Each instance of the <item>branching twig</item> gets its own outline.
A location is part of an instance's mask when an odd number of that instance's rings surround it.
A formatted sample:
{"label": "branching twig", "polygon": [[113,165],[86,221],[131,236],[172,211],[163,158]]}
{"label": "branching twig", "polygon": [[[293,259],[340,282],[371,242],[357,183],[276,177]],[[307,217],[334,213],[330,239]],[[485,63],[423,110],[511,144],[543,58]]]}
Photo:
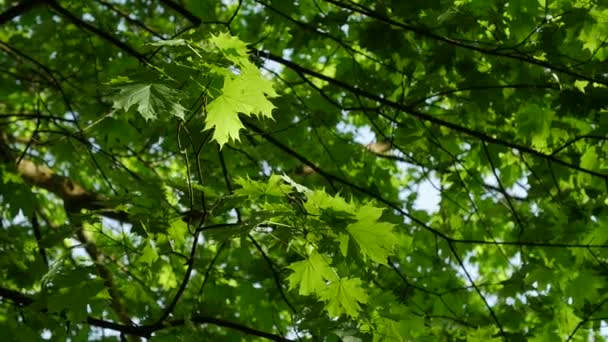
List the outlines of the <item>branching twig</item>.
{"label": "branching twig", "polygon": [[[155,332],[166,329],[180,327],[186,325],[187,320],[181,319],[171,320],[160,326],[154,324],[150,325],[134,326],[120,324],[113,322],[96,318],[90,316],[86,318],[89,325],[116,331],[124,334],[149,338]],[[209,324],[227,328],[238,331],[248,335],[260,337],[273,341],[292,342],[291,340],[281,336],[252,328],[242,324],[213,317],[196,314],[189,317],[188,321],[200,324]],[[11,301],[24,307],[31,304],[35,301],[29,296],[8,288],[0,287],[0,297]]]}
{"label": "branching twig", "polygon": [[247,235],[256,248],[260,253],[268,265],[271,271],[277,288],[283,300],[293,313],[296,313],[297,311],[291,303],[287,297],[284,290],[281,282],[279,273],[276,270],[273,262],[268,255],[267,255],[259,244],[251,234]]}
{"label": "branching twig", "polygon": [[[478,139],[485,142],[499,145],[518,150],[518,151],[551,161],[577,171],[598,177],[604,180],[608,180],[608,174],[605,174],[581,167],[579,165],[568,162],[551,155],[536,150],[532,148],[486,134],[486,133],[453,123],[408,106],[397,103],[385,97],[380,96],[367,91],[359,87],[354,86],[342,81],[303,67],[300,65],[284,58],[270,53],[255,50],[258,54],[292,69],[297,73],[305,74],[326,81],[351,93],[385,105],[412,116],[420,120],[451,129],[455,131]],[[387,116],[383,115],[388,120],[400,126],[403,126],[403,122]]]}
{"label": "branching twig", "polygon": [[50,6],[58,13],[65,17],[75,25],[86,30],[91,32],[112,44],[128,54],[132,56],[141,62],[147,62],[146,57],[140,53],[130,46],[104,31],[84,21],[77,17],[72,13],[63,7],[55,0],[47,0]]}

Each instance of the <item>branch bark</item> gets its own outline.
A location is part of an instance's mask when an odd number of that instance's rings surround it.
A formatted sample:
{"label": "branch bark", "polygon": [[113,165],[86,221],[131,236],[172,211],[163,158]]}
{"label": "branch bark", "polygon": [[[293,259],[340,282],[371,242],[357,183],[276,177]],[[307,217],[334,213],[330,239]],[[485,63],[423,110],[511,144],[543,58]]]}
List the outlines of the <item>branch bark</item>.
{"label": "branch bark", "polygon": [[[151,325],[133,326],[120,324],[113,322],[89,316],[86,323],[93,326],[116,331],[128,335],[149,338],[156,332],[161,330],[178,327],[186,325],[186,319],[179,319],[168,321],[163,326]],[[294,341],[282,336],[266,332],[238,323],[218,318],[206,316],[198,314],[194,314],[187,320],[199,324],[209,324],[238,331],[248,335],[260,337],[273,341],[290,342]],[[0,287],[0,298],[7,299],[20,306],[26,306],[33,303],[35,295],[27,295],[11,289]]]}
{"label": "branch bark", "polygon": [[[98,275],[102,278],[111,298],[111,307],[121,322],[127,325],[133,325],[127,311],[120,298],[122,297],[114,282],[112,273],[104,263],[105,256],[98,249],[94,241],[85,234],[82,221],[79,217],[80,211],[84,208],[99,208],[103,198],[99,195],[87,191],[80,185],[65,177],[54,174],[48,167],[35,164],[31,161],[20,158],[17,163],[16,168],[17,173],[29,184],[43,188],[58,195],[63,201],[66,213],[75,228],[77,238],[82,242],[87,253],[95,265]],[[11,165],[15,159],[7,143],[6,133],[0,132],[0,162]],[[38,224],[34,213],[32,226],[37,229]],[[132,338],[133,342],[140,339]],[[39,241],[41,236],[36,236]]]}
{"label": "branch bark", "polygon": [[17,165],[17,173],[29,184],[46,190],[56,195],[60,198],[75,212],[82,209],[95,210],[100,210],[105,209],[102,215],[124,222],[128,221],[127,213],[120,211],[112,211],[107,198],[97,193],[90,192],[76,182],[67,177],[56,174],[49,167],[37,164],[30,160],[26,159],[22,159]]}
{"label": "branch bark", "polygon": [[[269,52],[254,50],[254,52],[293,70],[296,72],[326,81],[353,94],[361,96],[392,108],[425,122],[450,129],[456,132],[478,139],[483,142],[495,144],[514,149],[522,153],[535,156],[540,158],[569,168],[584,173],[597,177],[604,180],[608,180],[608,174],[605,174],[581,167],[573,163],[568,162],[558,158],[551,154],[547,154],[526,146],[492,136],[483,132],[453,123],[416,109],[396,102],[356,87],[340,80],[327,76],[313,70],[308,69],[298,64]],[[386,116],[382,116],[390,121],[398,125],[404,125],[400,120]]]}
{"label": "branch bark", "polygon": [[123,42],[115,37],[100,29],[84,21],[77,17],[72,13],[68,10],[60,5],[54,0],[47,0],[52,9],[70,21],[76,26],[91,32],[112,44],[125,52],[130,55],[134,57],[141,62],[147,62],[147,58],[143,55],[127,44]]}
{"label": "branch bark", "polygon": [[4,25],[15,18],[24,14],[36,6],[41,4],[44,2],[41,0],[24,0],[26,1],[21,1],[16,5],[1,13],[0,16],[0,26]]}

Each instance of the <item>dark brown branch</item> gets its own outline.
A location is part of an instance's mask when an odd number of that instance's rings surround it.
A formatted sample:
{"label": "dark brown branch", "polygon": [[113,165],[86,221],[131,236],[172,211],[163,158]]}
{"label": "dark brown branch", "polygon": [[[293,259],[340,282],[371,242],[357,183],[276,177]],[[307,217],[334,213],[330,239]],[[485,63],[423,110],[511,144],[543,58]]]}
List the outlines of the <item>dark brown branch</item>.
{"label": "dark brown branch", "polygon": [[353,62],[356,62],[354,57],[355,54],[363,56],[367,59],[384,67],[393,72],[403,75],[403,72],[393,65],[388,64],[373,56],[372,55],[356,49],[342,40],[332,35],[328,32],[321,31],[316,26],[309,23],[300,21],[279,10],[267,3],[258,0],[254,0],[255,2],[264,6],[286,20],[300,27],[307,32],[311,32],[321,37],[326,38],[334,42],[350,53],[353,58]]}
{"label": "dark brown branch", "polygon": [[38,68],[42,70],[47,77],[48,75],[47,81],[52,84],[63,94],[63,90],[62,90],[59,82],[55,76],[56,71],[51,69],[47,66],[38,61],[32,57],[13,47],[4,42],[0,42],[0,48],[9,54],[15,57],[15,60],[22,62],[23,59],[33,64]]}
{"label": "dark brown branch", "polygon": [[147,62],[146,57],[140,53],[130,46],[104,31],[82,20],[66,9],[58,4],[56,0],[48,0],[49,5],[58,13],[66,18],[78,27],[85,29],[91,32],[105,40],[109,42],[113,45],[124,51],[128,54],[132,56],[141,62]]}
{"label": "dark brown branch", "polygon": [[68,205],[65,205],[66,213],[70,219],[71,224],[75,226],[76,230],[76,235],[79,241],[83,243],[85,250],[92,261],[99,276],[103,281],[105,286],[108,291],[110,299],[110,306],[121,322],[127,325],[134,325],[129,315],[125,306],[121,301],[122,296],[115,284],[114,277],[112,273],[105,264],[105,255],[100,252],[95,241],[84,232],[83,224],[82,220],[79,216],[80,209],[76,208],[72,208]]}
{"label": "dark brown branch", "polygon": [[[404,112],[420,120],[451,129],[455,131],[481,140],[486,142],[504,146],[554,162],[580,172],[592,175],[608,181],[608,175],[584,168],[531,148],[502,139],[493,137],[485,133],[444,120],[423,112],[419,111],[414,108],[394,102],[384,97],[379,96],[356,87],[344,82],[303,67],[298,64],[273,54],[256,50],[258,54],[292,69],[296,72],[312,76],[330,83],[353,93],[393,108],[399,111]],[[384,115],[385,118],[399,125],[403,125],[403,123],[393,118]]]}
{"label": "dark brown branch", "polygon": [[460,88],[447,90],[436,92],[408,103],[407,102],[406,106],[411,107],[415,107],[434,97],[438,97],[448,95],[455,93],[467,91],[481,91],[493,89],[551,89],[559,91],[560,89],[559,85],[548,83],[544,84],[518,84],[496,85],[471,86],[467,86]]}
{"label": "dark brown branch", "polygon": [[[239,331],[244,333],[248,335],[261,337],[273,341],[287,342],[294,341],[281,336],[270,333],[265,332],[251,328],[241,324],[228,321],[211,317],[199,315],[194,315],[188,319],[189,321],[200,324],[211,324]],[[167,323],[173,327],[183,326],[185,324],[185,320],[174,320]]]}
{"label": "dark brown branch", "polygon": [[95,0],[99,3],[118,14],[130,23],[139,27],[153,35],[157,38],[164,39],[164,37],[153,29],[149,27],[144,23],[131,17],[128,13],[126,13],[112,4],[104,0]]}
{"label": "dark brown branch", "polygon": [[178,289],[175,295],[172,300],[163,311],[162,315],[158,319],[152,326],[162,326],[165,320],[173,311],[178,302],[185,290],[190,279],[193,270],[197,246],[198,244],[199,232],[195,232],[193,238],[192,246],[189,257],[187,261],[187,267],[186,272]]}
{"label": "dark brown branch", "polygon": [[210,262],[205,271],[203,277],[203,281],[200,288],[198,292],[199,297],[203,295],[205,287],[210,277],[211,271],[217,260],[222,252],[226,246],[228,242],[224,240],[221,244],[217,250],[213,258]]}
{"label": "dark brown branch", "polygon": [[195,26],[199,26],[202,22],[200,18],[199,18],[191,12],[181,5],[170,0],[160,0],[161,3],[175,11],[187,19]]}
{"label": "dark brown branch", "polygon": [[285,292],[281,283],[280,276],[275,267],[274,263],[251,234],[249,234],[249,238],[260,253],[268,265],[274,278],[275,284],[283,300],[287,305],[293,313],[296,313],[297,311],[286,296]]}
{"label": "dark brown branch", "polygon": [[30,120],[49,120],[65,122],[73,123],[75,120],[62,117],[50,115],[45,115],[38,113],[0,113],[0,119],[7,118],[17,118],[25,120],[23,121]]}
{"label": "dark brown branch", "polygon": [[452,243],[453,242],[448,242],[448,246],[450,250],[456,259],[461,268],[464,272],[467,278],[473,287],[484,303],[494,321],[499,329],[500,333],[503,338],[503,340],[508,341],[507,336],[502,325],[498,319],[495,312],[477,285],[468,271],[461,258],[458,254],[455,248]]}
{"label": "dark brown branch", "polygon": [[522,235],[524,230],[524,226],[522,221],[519,216],[502,182],[497,172],[497,169],[491,155],[485,142],[482,142],[482,146],[485,154],[490,164],[491,170],[496,181],[499,187],[500,191],[503,195],[506,201],[508,206],[512,213],[519,227],[519,232],[518,239],[520,239]]}
{"label": "dark brown branch", "polygon": [[16,5],[1,13],[0,16],[0,26],[4,25],[8,22],[14,19],[14,18],[22,15],[36,6],[41,4],[44,2],[41,0],[25,0],[21,1]]}
{"label": "dark brown branch", "polygon": [[[159,326],[153,325],[133,326],[125,325],[88,316],[86,321],[89,325],[116,331],[125,334],[149,338],[157,331],[186,325],[186,320],[182,319],[173,320],[165,322],[165,325]],[[188,321],[200,324],[208,324],[231,329],[253,336],[261,337],[273,341],[278,341],[293,342],[291,340],[281,336],[252,328],[245,325],[217,318],[196,314],[189,317]],[[26,306],[34,302],[33,296],[29,296],[8,288],[0,287],[0,297],[11,301],[19,305]]]}
{"label": "dark brown branch", "polygon": [[608,80],[604,79],[595,78],[575,72],[564,66],[557,66],[541,60],[518,53],[510,53],[502,52],[496,48],[486,48],[474,45],[471,45],[459,40],[439,35],[432,32],[428,29],[424,27],[417,27],[396,21],[382,14],[363,7],[363,6],[356,7],[339,0],[324,0],[337,6],[385,23],[390,25],[418,35],[451,45],[462,48],[493,56],[511,59],[529,64],[538,66],[576,78],[605,85],[608,85]]}
{"label": "dark brown branch", "polygon": [[608,301],[608,297],[606,298],[605,298],[600,302],[592,307],[592,308],[585,316],[575,327],[568,337],[567,336],[566,342],[568,342],[572,340],[576,334],[579,329],[586,323],[590,321],[591,316],[592,316],[602,308]]}
{"label": "dark brown branch", "polygon": [[439,297],[441,296],[441,294],[423,287],[418,286],[410,282],[407,278],[399,269],[395,264],[392,259],[388,258],[387,257],[387,261],[389,266],[401,280],[406,286],[411,287],[422,292],[427,294],[432,295]]}
{"label": "dark brown branch", "polygon": [[47,254],[45,249],[41,243],[42,239],[42,235],[36,211],[33,211],[31,215],[31,221],[32,227],[37,244],[39,252],[40,255],[47,269],[48,269],[49,265]]}
{"label": "dark brown branch", "polygon": [[265,139],[297,160],[313,169],[316,172],[329,181],[336,181],[352,188],[381,202],[400,213],[411,220],[415,223],[434,234],[441,237],[446,240],[451,240],[448,236],[424,223],[424,222],[405,211],[398,205],[369,190],[340,177],[334,175],[320,168],[320,167],[309,160],[261,129],[248,121],[243,122],[246,127],[259,134]]}
{"label": "dark brown branch", "polygon": [[608,245],[568,243],[560,243],[525,241],[492,241],[468,239],[455,239],[429,226],[419,219],[413,216],[407,212],[398,205],[386,199],[370,190],[360,186],[340,177],[334,175],[324,170],[300,154],[267,133],[255,125],[248,121],[243,121],[246,127],[259,134],[266,140],[292,157],[296,159],[312,169],[319,174],[327,179],[330,179],[352,188],[384,204],[408,218],[421,227],[425,229],[448,242],[468,244],[476,244],[493,245],[498,246],[503,245],[533,247],[560,248],[608,248]]}
{"label": "dark brown branch", "polygon": [[0,287],[0,297],[11,300],[14,303],[20,305],[27,305],[32,304],[34,300],[28,296],[17,291],[2,287]]}
{"label": "dark brown branch", "polygon": [[567,142],[563,145],[553,151],[551,155],[553,156],[557,154],[568,147],[569,146],[575,143],[580,140],[587,139],[594,139],[602,141],[604,140],[608,140],[608,136],[603,136],[588,134],[584,135],[578,136]]}
{"label": "dark brown branch", "polygon": [[79,184],[71,180],[70,178],[55,174],[51,169],[45,166],[36,164],[28,159],[22,159],[17,166],[17,172],[26,182],[34,186],[45,189],[53,193],[62,199],[67,204],[78,209],[101,210],[107,209],[102,213],[106,216],[122,221],[127,221],[127,214],[123,212],[107,210],[112,208],[107,202],[107,199],[98,194],[89,192]]}
{"label": "dark brown branch", "polygon": [[237,6],[235,10],[232,14],[229,19],[226,23],[226,24],[230,29],[230,25],[234,19],[235,19],[239,12],[242,6],[243,0],[238,0]]}

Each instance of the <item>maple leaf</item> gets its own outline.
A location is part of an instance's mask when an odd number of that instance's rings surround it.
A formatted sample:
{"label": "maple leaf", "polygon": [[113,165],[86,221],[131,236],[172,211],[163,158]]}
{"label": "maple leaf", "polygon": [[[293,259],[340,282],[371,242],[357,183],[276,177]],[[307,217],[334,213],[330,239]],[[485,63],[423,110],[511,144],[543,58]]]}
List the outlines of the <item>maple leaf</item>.
{"label": "maple leaf", "polygon": [[168,290],[176,287],[177,285],[177,279],[175,274],[173,270],[168,264],[164,264],[161,268],[159,272],[157,273],[158,277],[157,278],[158,282],[162,287],[163,289]]}
{"label": "maple leaf", "polygon": [[555,112],[547,108],[543,108],[537,104],[531,103],[532,104],[527,104],[520,107],[517,117],[519,124],[519,128],[522,135],[531,137],[532,144],[537,147],[545,147],[547,138],[549,136],[551,125]]}
{"label": "maple leaf", "polygon": [[213,100],[208,106],[204,130],[214,129],[213,138],[221,147],[231,139],[236,141],[240,140],[239,131],[244,127],[238,116],[241,113],[248,116],[253,114],[272,118],[271,112],[274,106],[267,98],[277,96],[270,81],[263,78],[255,65],[248,60],[247,44],[237,38],[226,33],[221,33],[216,36],[212,35],[210,42],[219,48],[224,56],[235,65],[235,70],[230,69],[239,75],[233,77],[229,76],[225,77],[223,86],[220,95]]}
{"label": "maple leaf", "polygon": [[238,38],[227,33],[221,33],[216,36],[212,35],[210,39],[210,42],[218,47],[225,57],[232,62],[236,64],[243,64],[248,62],[247,44]]}
{"label": "maple leaf", "polygon": [[253,114],[272,118],[271,110],[275,107],[265,96],[276,96],[276,92],[273,90],[271,82],[263,78],[255,66],[252,64],[241,69],[241,75],[237,77],[225,77],[222,93],[209,104],[207,108],[207,116],[205,122],[205,130],[214,129],[213,138],[221,147],[231,139],[235,140],[239,140],[239,130],[244,127],[241,121],[238,117],[239,113],[249,116]]}
{"label": "maple leaf", "polygon": [[374,207],[368,204],[360,207],[356,215],[357,222],[348,225],[347,230],[360,247],[362,253],[368,256],[375,262],[386,265],[387,261],[387,257],[391,254],[394,243],[398,239],[392,231],[393,224],[378,222],[376,221],[381,217],[383,209]]}
{"label": "maple leaf", "polygon": [[320,298],[328,302],[326,308],[330,316],[334,317],[338,317],[343,314],[346,314],[354,318],[356,318],[360,309],[359,303],[367,303],[368,297],[367,293],[361,286],[361,280],[358,278],[342,278],[337,281],[332,282],[321,294]]}
{"label": "maple leaf", "polygon": [[305,204],[305,207],[308,212],[316,214],[321,214],[323,210],[329,209],[335,212],[339,213],[343,216],[347,216],[355,212],[355,206],[351,203],[346,202],[346,200],[338,194],[334,196],[329,195],[324,191],[319,190],[315,190],[308,194],[307,195],[308,199]]}
{"label": "maple leaf", "polygon": [[144,248],[143,247],[141,258],[140,256],[140,261],[144,263],[146,263],[150,265],[154,263],[158,258],[159,257],[157,252],[155,248],[151,243],[150,241],[147,241]]}
{"label": "maple leaf", "polygon": [[179,96],[176,90],[161,84],[144,84],[141,83],[124,86],[114,100],[113,108],[128,111],[133,105],[137,105],[137,111],[147,120],[156,119],[159,114],[166,113],[182,119],[184,119],[186,109],[179,103]]}
{"label": "maple leaf", "polygon": [[267,182],[261,182],[249,179],[249,177],[245,178],[237,178],[234,182],[242,187],[235,191],[235,194],[246,196],[263,196],[267,195],[280,197],[288,193],[292,188],[288,185],[283,183],[281,177],[277,175],[271,175]]}
{"label": "maple leaf", "polygon": [[292,263],[287,267],[294,271],[287,279],[289,283],[290,290],[299,287],[299,295],[307,295],[313,293],[321,293],[326,287],[326,281],[330,281],[337,280],[337,276],[323,256],[314,250],[310,255],[308,259]]}
{"label": "maple leaf", "polygon": [[401,335],[400,322],[390,319],[382,317],[378,317],[374,322],[376,326],[377,331],[373,334],[373,341],[403,341],[405,337]]}
{"label": "maple leaf", "polygon": [[594,170],[597,163],[600,159],[597,154],[596,151],[596,147],[591,147],[586,149],[585,153],[581,156],[580,166],[585,169]]}

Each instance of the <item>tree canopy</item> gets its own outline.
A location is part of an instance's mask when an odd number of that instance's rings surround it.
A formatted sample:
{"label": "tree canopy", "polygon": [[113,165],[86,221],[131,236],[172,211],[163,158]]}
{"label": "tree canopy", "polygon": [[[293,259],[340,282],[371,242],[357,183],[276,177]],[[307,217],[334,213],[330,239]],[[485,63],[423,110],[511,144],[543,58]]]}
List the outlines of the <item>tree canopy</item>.
{"label": "tree canopy", "polygon": [[246,341],[604,341],[608,318],[608,4],[598,0],[374,0],[181,0],[0,0],[0,339],[4,341],[175,340]]}

